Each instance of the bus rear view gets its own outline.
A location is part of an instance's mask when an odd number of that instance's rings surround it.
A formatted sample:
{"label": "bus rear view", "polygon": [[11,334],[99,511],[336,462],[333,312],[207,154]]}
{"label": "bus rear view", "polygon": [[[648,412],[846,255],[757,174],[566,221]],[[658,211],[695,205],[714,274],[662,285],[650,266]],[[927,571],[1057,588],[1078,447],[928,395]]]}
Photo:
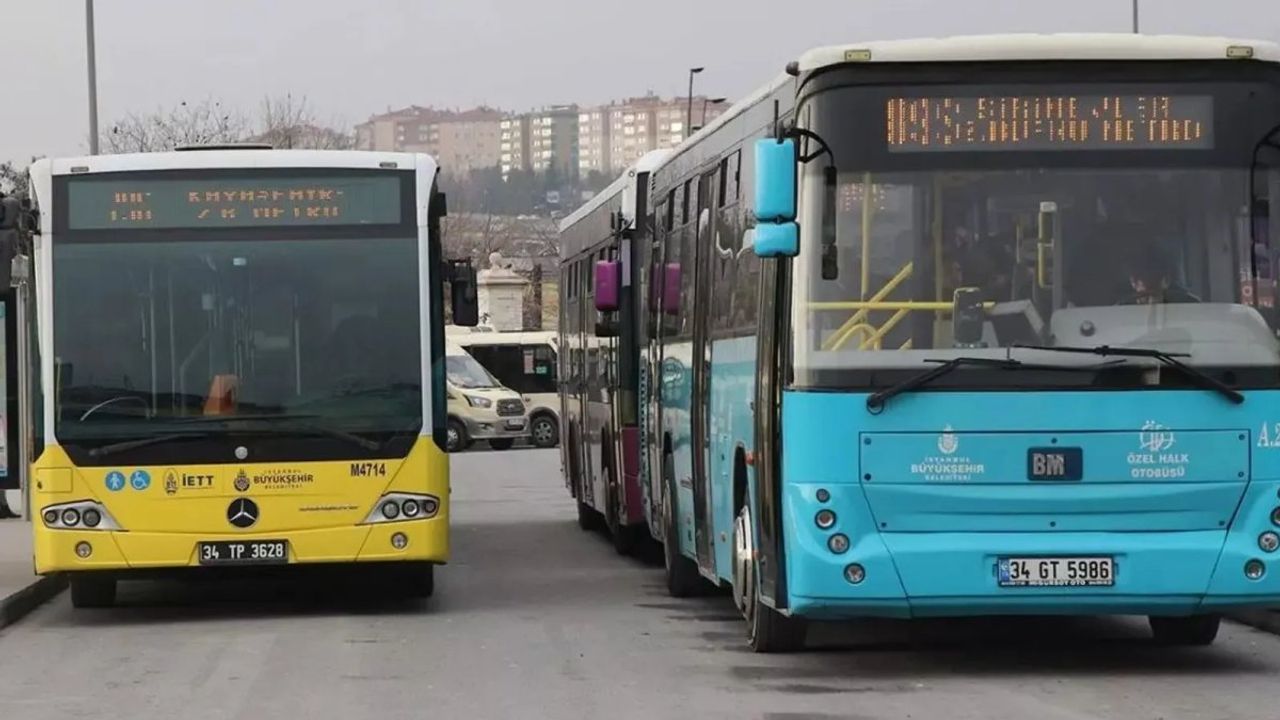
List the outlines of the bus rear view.
{"label": "bus rear view", "polygon": [[40,161],[31,173],[42,212],[42,235],[35,249],[40,424],[32,484],[37,572],[69,571],[76,606],[111,604],[117,582],[151,570],[305,564],[384,563],[413,595],[431,594],[434,565],[448,560],[448,461],[440,446],[444,396],[429,370],[443,347],[440,259],[434,161],[423,155],[222,150]]}

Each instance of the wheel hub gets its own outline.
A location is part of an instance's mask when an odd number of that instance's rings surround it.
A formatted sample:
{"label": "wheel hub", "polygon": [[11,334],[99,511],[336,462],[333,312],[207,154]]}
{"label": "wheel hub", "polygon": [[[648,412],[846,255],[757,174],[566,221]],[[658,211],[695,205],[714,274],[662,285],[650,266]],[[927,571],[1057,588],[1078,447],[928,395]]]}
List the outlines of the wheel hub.
{"label": "wheel hub", "polygon": [[754,532],[749,508],[743,507],[736,519],[734,527],[733,566],[733,592],[735,604],[744,615],[749,618],[754,608],[755,574]]}

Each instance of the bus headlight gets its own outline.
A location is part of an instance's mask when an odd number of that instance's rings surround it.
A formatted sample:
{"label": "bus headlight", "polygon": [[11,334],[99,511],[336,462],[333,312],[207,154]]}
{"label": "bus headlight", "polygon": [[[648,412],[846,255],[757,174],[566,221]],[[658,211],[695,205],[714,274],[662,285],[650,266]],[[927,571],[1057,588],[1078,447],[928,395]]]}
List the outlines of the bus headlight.
{"label": "bus headlight", "polygon": [[95,501],[79,501],[45,507],[40,514],[45,526],[51,529],[71,529],[97,531],[117,531],[122,529],[103,505]]}
{"label": "bus headlight", "polygon": [[1258,539],[1258,545],[1261,550],[1268,553],[1273,553],[1280,548],[1280,537],[1277,533],[1268,531],[1261,534]]}
{"label": "bus headlight", "polygon": [[818,512],[815,517],[815,522],[818,528],[825,530],[832,528],[836,522],[836,516],[834,512],[827,509],[823,509]]}
{"label": "bus headlight", "polygon": [[389,523],[432,518],[438,514],[440,506],[439,499],[431,495],[395,492],[386,494],[380,497],[362,524]]}

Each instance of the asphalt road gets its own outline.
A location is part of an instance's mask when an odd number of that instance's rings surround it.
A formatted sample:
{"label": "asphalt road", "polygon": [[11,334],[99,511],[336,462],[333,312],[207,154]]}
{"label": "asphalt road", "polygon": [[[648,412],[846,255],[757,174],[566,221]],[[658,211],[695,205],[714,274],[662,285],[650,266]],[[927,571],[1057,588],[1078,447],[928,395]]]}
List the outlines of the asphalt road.
{"label": "asphalt road", "polygon": [[1257,719],[1280,717],[1280,638],[1240,626],[1226,626],[1214,648],[1173,652],[1150,644],[1144,623],[1137,620],[1046,621],[993,619],[972,622],[878,623],[816,629],[818,649],[792,656],[756,656],[744,648],[741,624],[726,596],[678,602],[665,596],[660,569],[617,557],[603,539],[580,532],[560,481],[556,451],[471,452],[455,459],[455,561],[437,575],[437,597],[425,603],[378,602],[356,581],[336,590],[284,582],[198,586],[141,583],[123,587],[121,607],[105,611],[73,611],[65,595],[0,633],[0,718],[31,720],[108,717],[205,719],[606,718],[858,719],[913,718],[922,720]]}

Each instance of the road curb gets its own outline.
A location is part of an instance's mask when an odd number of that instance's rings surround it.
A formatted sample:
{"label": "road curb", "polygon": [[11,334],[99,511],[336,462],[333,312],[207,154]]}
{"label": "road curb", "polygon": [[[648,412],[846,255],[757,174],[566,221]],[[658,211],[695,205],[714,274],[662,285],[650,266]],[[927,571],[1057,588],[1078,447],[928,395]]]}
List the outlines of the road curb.
{"label": "road curb", "polygon": [[60,574],[38,577],[33,583],[0,601],[0,629],[14,623],[60,593],[67,585],[67,578]]}
{"label": "road curb", "polygon": [[1228,618],[1236,622],[1243,624],[1274,634],[1280,635],[1280,611],[1270,610],[1246,610],[1242,611],[1234,611],[1227,614]]}

